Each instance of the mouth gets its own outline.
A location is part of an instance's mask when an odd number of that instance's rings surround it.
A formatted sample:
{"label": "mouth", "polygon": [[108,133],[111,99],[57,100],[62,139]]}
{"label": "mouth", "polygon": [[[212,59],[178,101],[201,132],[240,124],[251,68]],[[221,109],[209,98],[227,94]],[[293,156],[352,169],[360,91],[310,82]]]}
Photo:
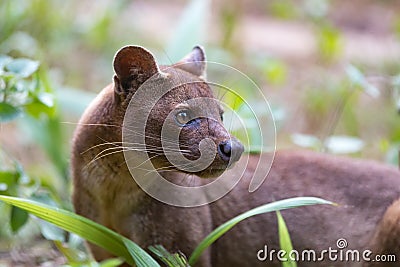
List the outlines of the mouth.
{"label": "mouth", "polygon": [[[216,154],[213,162],[208,166],[203,169],[195,169],[199,166],[194,161],[193,164],[187,163],[181,165],[176,165],[170,162],[167,158],[163,157],[156,157],[151,160],[156,167],[159,171],[174,171],[184,173],[184,174],[195,175],[201,178],[207,179],[212,178],[216,178],[222,175],[226,171],[232,168],[242,155],[243,149],[238,149],[238,152],[234,151],[231,154],[229,158],[224,158],[220,155],[221,153]],[[190,161],[191,160],[195,161],[201,156],[194,153],[190,155],[184,155],[185,158]]]}
{"label": "mouth", "polygon": [[213,163],[208,167],[202,170],[198,171],[188,171],[190,170],[184,168],[180,168],[169,163],[168,166],[164,165],[165,166],[158,169],[161,171],[173,171],[180,172],[186,174],[195,175],[201,178],[207,179],[210,178],[215,178],[219,177],[222,173],[231,168],[233,164],[217,164]]}
{"label": "mouth", "polygon": [[207,168],[203,170],[192,174],[194,174],[201,178],[207,179],[210,178],[216,178],[223,174],[226,171],[230,169],[235,165],[236,161],[235,162],[231,162],[227,163],[227,162],[220,163],[215,162],[212,164]]}
{"label": "mouth", "polygon": [[207,179],[216,178],[218,177],[227,170],[227,168],[221,169],[223,168],[219,169],[212,168],[208,168],[204,170],[196,173],[192,173],[199,177],[203,179]]}

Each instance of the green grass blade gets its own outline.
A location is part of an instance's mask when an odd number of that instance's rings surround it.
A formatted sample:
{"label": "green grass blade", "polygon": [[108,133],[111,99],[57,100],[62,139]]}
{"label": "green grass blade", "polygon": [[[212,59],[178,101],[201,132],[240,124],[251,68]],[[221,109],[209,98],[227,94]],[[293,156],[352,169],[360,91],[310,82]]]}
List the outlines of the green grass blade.
{"label": "green grass blade", "polygon": [[135,243],[130,240],[124,237],[123,241],[130,254],[134,259],[136,266],[159,266],[159,264],[146,252]]}
{"label": "green grass blade", "polygon": [[329,204],[333,205],[334,203],[320,198],[312,197],[296,197],[294,198],[286,199],[263,205],[243,213],[238,216],[233,218],[225,223],[221,225],[209,234],[196,248],[193,252],[189,259],[189,263],[192,267],[196,263],[203,251],[224,234],[234,226],[241,221],[253,216],[265,213],[287,209],[301,206],[305,206],[319,204]]}
{"label": "green grass blade", "polygon": [[116,267],[120,266],[123,262],[121,259],[117,258],[111,258],[113,259],[109,259],[105,260],[98,264],[99,267]]}
{"label": "green grass blade", "polygon": [[30,200],[0,195],[0,200],[27,211],[32,214],[38,217],[56,225],[61,228],[67,231],[72,232],[93,243],[105,249],[115,255],[124,259],[127,263],[131,264],[136,263],[136,266],[149,267],[158,267],[159,265],[151,256],[132,241],[116,233],[109,229],[86,218],[72,212],[53,207],[37,202]]}
{"label": "green grass blade", "polygon": [[285,255],[286,261],[282,261],[282,267],[297,267],[297,263],[293,260],[290,259],[289,254],[293,249],[292,243],[290,237],[286,224],[280,212],[278,211],[277,211],[278,227],[279,236],[280,248],[286,252],[286,257]]}
{"label": "green grass blade", "polygon": [[152,252],[161,260],[165,263],[166,266],[171,267],[190,267],[185,256],[181,253],[180,252],[172,254],[165,249],[162,245],[156,245],[154,246],[150,246],[149,249]]}

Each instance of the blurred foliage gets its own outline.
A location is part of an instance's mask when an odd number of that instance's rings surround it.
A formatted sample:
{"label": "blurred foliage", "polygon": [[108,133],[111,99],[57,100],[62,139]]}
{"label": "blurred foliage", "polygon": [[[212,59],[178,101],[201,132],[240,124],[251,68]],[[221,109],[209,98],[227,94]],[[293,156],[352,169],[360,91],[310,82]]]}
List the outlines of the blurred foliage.
{"label": "blurred foliage", "polygon": [[[317,88],[309,90],[305,97],[306,106],[305,107],[310,115],[311,128],[321,128],[320,117],[329,118],[327,125],[327,129],[318,137],[314,135],[304,134],[297,133],[291,136],[293,142],[297,145],[317,150],[322,150],[338,154],[349,154],[361,152],[365,145],[363,141],[359,138],[362,130],[360,127],[361,123],[357,117],[355,107],[360,106],[361,98],[363,94],[375,99],[380,96],[380,91],[372,84],[368,82],[367,78],[359,69],[352,65],[348,65],[345,69],[346,75],[337,85],[333,81],[326,84],[326,82],[322,85],[323,89]],[[343,131],[353,136],[345,136],[341,135],[337,136],[333,135],[340,123]]]}
{"label": "blurred foliage", "polygon": [[298,11],[296,7],[294,2],[290,0],[282,0],[280,1],[270,1],[268,8],[272,15],[278,18],[283,19],[293,19],[297,17],[298,17]]}
{"label": "blurred foliage", "polygon": [[239,49],[236,44],[235,46],[234,38],[234,34],[237,28],[240,24],[240,20],[241,14],[240,9],[236,6],[231,5],[227,5],[222,7],[220,19],[223,36],[221,39],[221,45],[224,49],[234,51]]}
{"label": "blurred foliage", "polygon": [[329,24],[323,24],[317,28],[317,42],[319,51],[322,59],[326,61],[331,61],[337,58],[340,53],[342,49],[342,43],[340,31],[331,25]]}
{"label": "blurred foliage", "polygon": [[[2,195],[27,197],[45,202],[57,207],[70,207],[69,200],[69,191],[64,189],[69,187],[66,153],[64,145],[61,141],[65,140],[53,91],[44,68],[40,67],[38,62],[25,58],[14,58],[3,55],[0,58],[0,123],[10,123],[17,120],[23,129],[25,138],[31,133],[33,142],[40,145],[47,154],[58,175],[54,175],[49,181],[45,175],[46,171],[42,170],[39,176],[26,171],[18,160],[0,145],[0,191]],[[0,219],[4,225],[9,225],[12,233],[18,233],[28,222],[28,212],[13,206],[0,205],[3,216]],[[44,237],[50,240],[59,240],[66,241],[66,233],[48,223],[40,221],[39,226],[40,231]],[[13,238],[12,234],[3,227],[0,234],[5,240]],[[35,231],[31,222],[31,226],[24,227]],[[63,184],[59,188],[57,184]],[[21,238],[25,240],[26,236]]]}
{"label": "blurred foliage", "polygon": [[281,85],[286,81],[287,69],[287,68],[283,62],[275,59],[269,59],[271,60],[266,60],[262,69],[268,82],[273,85]]}
{"label": "blurred foliage", "polygon": [[208,11],[210,8],[210,0],[191,0],[183,12],[172,37],[169,41],[167,45],[166,53],[168,56],[169,64],[179,61],[183,55],[182,56],[182,51],[190,51],[197,44],[205,43],[203,36],[205,35],[206,27],[205,22],[203,22],[207,20]]}
{"label": "blurred foliage", "polygon": [[399,38],[400,40],[400,18],[397,18],[393,24],[394,31],[398,39]]}

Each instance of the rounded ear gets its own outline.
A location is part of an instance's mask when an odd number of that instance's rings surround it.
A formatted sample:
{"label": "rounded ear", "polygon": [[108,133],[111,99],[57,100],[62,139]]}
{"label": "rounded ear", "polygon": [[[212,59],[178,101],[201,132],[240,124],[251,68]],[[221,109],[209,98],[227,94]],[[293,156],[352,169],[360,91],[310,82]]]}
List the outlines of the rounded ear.
{"label": "rounded ear", "polygon": [[160,72],[159,68],[153,55],[146,49],[142,47],[138,46],[125,46],[118,51],[115,56],[113,65],[115,73],[116,74],[114,78],[115,88],[116,93],[121,94],[125,94],[133,90],[135,90],[148,79],[154,75]]}
{"label": "rounded ear", "polygon": [[206,79],[206,57],[204,49],[200,46],[198,45],[193,48],[191,52],[173,66],[177,68],[178,68],[193,74],[201,78]]}

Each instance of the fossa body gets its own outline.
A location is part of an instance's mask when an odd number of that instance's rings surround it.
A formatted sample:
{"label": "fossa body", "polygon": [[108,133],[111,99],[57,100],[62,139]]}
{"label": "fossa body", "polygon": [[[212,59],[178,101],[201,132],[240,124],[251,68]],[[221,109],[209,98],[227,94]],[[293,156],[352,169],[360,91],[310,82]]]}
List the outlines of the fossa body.
{"label": "fossa body", "polygon": [[[395,202],[400,196],[400,172],[395,168],[371,161],[338,157],[307,151],[278,151],[275,155],[271,170],[260,188],[251,194],[248,189],[259,155],[250,155],[246,170],[240,182],[224,197],[210,204],[191,208],[176,207],[162,203],[146,194],[135,182],[124,158],[123,149],[130,145],[124,143],[122,138],[124,117],[131,98],[144,82],[155,75],[162,79],[196,78],[203,82],[178,86],[166,94],[153,108],[147,121],[146,134],[146,147],[152,148],[147,151],[153,164],[166,179],[180,183],[201,184],[208,178],[220,175],[231,163],[239,161],[244,147],[225,129],[221,120],[222,108],[212,101],[199,108],[208,110],[209,118],[196,118],[190,113],[197,108],[186,104],[190,99],[201,97],[214,98],[205,78],[205,54],[201,47],[197,47],[178,64],[170,66],[158,66],[152,54],[144,48],[133,46],[121,48],[114,58],[115,81],[102,91],[84,113],[76,130],[72,144],[72,171],[74,186],[73,201],[76,212],[108,227],[126,236],[145,248],[150,245],[161,244],[171,252],[180,251],[188,256],[204,237],[221,224],[233,217],[254,207],[274,201],[297,196],[316,196],[338,203],[339,206],[312,206],[293,209],[282,212],[290,233],[295,250],[313,249],[317,252],[331,247],[337,250],[336,243],[339,238],[347,239],[348,249],[372,250],[374,254],[385,253],[395,254],[400,262],[400,204]],[[195,266],[282,266],[275,256],[273,261],[260,261],[256,254],[267,245],[269,250],[279,250],[279,245],[276,214],[272,213],[256,216],[238,224],[207,249]],[[190,174],[175,168],[162,153],[161,128],[171,113],[176,118],[168,122],[180,130],[179,143],[186,152],[186,158],[194,160],[199,157],[199,142],[205,138],[210,138],[217,147],[214,162],[203,171]],[[399,263],[357,262],[328,261],[327,256],[323,262],[298,262],[299,266],[381,266],[400,266]],[[99,260],[114,256],[97,247],[90,245],[94,257]]]}

